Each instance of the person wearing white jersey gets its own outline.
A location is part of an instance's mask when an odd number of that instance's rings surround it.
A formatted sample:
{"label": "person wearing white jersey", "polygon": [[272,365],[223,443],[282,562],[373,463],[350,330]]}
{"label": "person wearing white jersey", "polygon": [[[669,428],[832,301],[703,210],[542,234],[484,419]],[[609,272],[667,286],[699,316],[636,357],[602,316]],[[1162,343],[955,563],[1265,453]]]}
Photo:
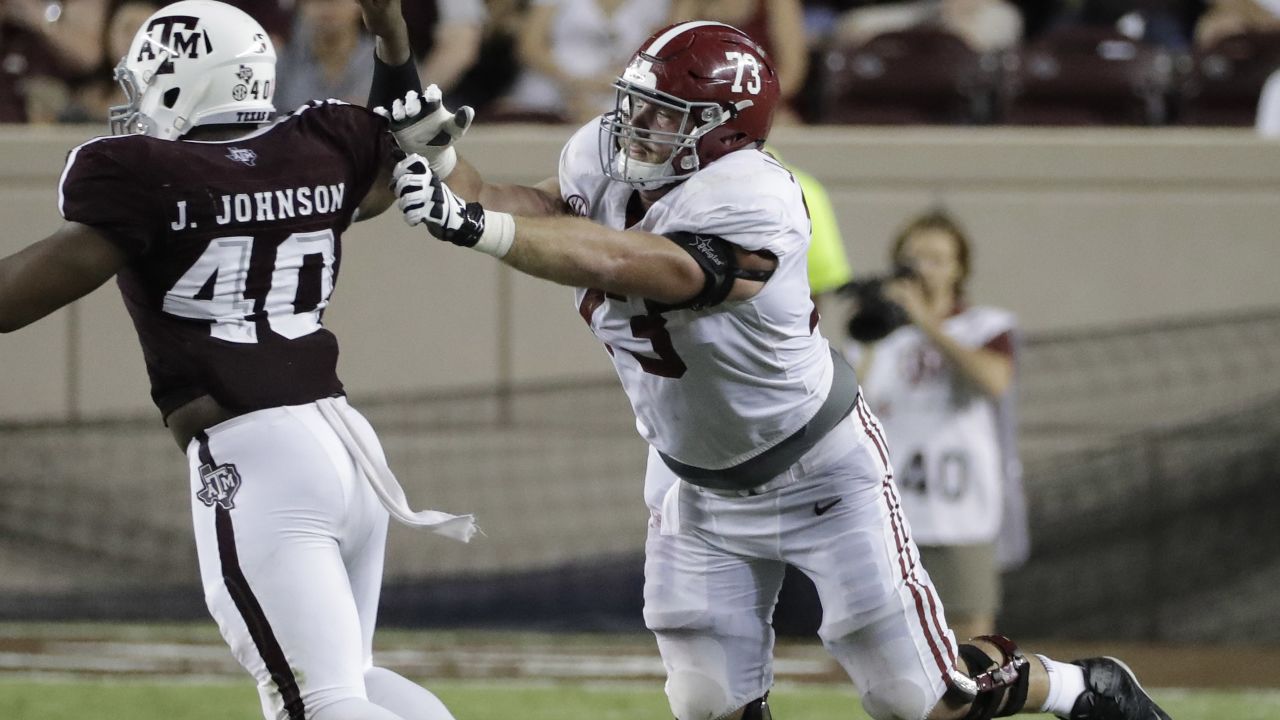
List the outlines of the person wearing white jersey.
{"label": "person wearing white jersey", "polygon": [[[909,321],[875,343],[851,346],[849,356],[856,364],[864,393],[892,441],[890,456],[902,494],[902,504],[923,558],[946,605],[952,630],[964,638],[993,632],[999,603],[999,569],[1023,561],[1027,546],[1017,455],[1013,447],[1011,387],[1013,383],[1016,321],[1012,313],[1000,308],[966,305],[964,286],[970,271],[970,244],[963,230],[943,211],[929,211],[914,219],[899,233],[892,246],[891,259],[896,267],[911,268],[911,275],[888,281],[883,294],[903,308]],[[998,559],[997,540],[1003,531],[1013,551]]]}
{"label": "person wearing white jersey", "polygon": [[[1061,681],[1050,683],[1043,660],[1026,658],[1007,638],[991,636],[958,646],[903,518],[880,425],[860,398],[854,373],[819,334],[805,274],[810,226],[797,182],[762,150],[780,94],[771,61],[746,34],[721,23],[693,21],[664,28],[644,43],[616,82],[616,108],[577,131],[563,149],[558,174],[535,187],[491,186],[460,158],[446,172],[411,154],[395,170],[398,205],[411,225],[424,224],[436,238],[489,253],[523,272],[576,288],[577,309],[610,354],[650,447],[645,493],[651,516],[646,547],[645,622],[654,633],[667,671],[666,693],[677,720],[769,718],[765,697],[772,683],[772,613],[787,562],[813,577],[823,603],[822,639],[857,685],[865,708],[875,718],[987,718],[1042,706],[1081,718],[1151,718],[1155,708],[1128,671],[1112,660],[1095,660],[1089,688],[1082,667],[1052,662]],[[393,107],[393,134],[418,142],[416,98]]]}

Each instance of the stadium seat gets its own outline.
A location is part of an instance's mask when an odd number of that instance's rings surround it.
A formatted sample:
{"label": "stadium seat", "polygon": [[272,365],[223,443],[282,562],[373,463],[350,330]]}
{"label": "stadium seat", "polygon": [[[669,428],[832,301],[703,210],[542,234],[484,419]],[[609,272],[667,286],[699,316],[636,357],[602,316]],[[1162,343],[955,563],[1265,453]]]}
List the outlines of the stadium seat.
{"label": "stadium seat", "polygon": [[969,124],[987,122],[990,117],[998,58],[975,51],[957,36],[940,29],[913,29],[882,34],[858,45],[832,47],[826,52],[820,77],[822,82],[816,122],[828,124]]}
{"label": "stadium seat", "polygon": [[1154,125],[1166,122],[1168,113],[1166,96],[1171,83],[1173,58],[1166,50],[1136,41],[1109,28],[1076,26],[1052,32],[1031,45],[1006,55],[1000,102],[1002,123],[1037,125]]}
{"label": "stadium seat", "polygon": [[1210,47],[1196,52],[1184,61],[1178,82],[1180,102],[1176,120],[1179,124],[1192,125],[1249,126],[1254,124],[1259,96],[1265,82],[1271,73],[1280,67],[1280,32],[1251,32],[1225,37]]}

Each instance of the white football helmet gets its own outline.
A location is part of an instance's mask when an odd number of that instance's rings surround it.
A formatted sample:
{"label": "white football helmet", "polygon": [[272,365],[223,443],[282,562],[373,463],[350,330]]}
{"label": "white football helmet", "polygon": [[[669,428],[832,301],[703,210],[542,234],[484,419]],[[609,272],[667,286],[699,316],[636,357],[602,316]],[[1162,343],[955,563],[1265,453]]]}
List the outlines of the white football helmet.
{"label": "white football helmet", "polygon": [[156,11],[138,30],[128,52],[115,69],[115,78],[126,94],[126,104],[110,108],[109,120],[113,134],[136,133],[169,140],[176,140],[196,126],[215,124],[257,124],[270,120],[276,111],[271,101],[275,87],[276,54],[271,40],[259,23],[239,9],[215,0],[183,0]]}

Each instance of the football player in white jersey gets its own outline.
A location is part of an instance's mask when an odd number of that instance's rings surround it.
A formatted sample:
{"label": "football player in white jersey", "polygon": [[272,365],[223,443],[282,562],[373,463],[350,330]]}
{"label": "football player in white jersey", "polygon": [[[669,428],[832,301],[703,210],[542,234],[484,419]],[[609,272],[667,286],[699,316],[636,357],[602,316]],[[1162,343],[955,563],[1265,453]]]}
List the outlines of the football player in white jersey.
{"label": "football player in white jersey", "polygon": [[[964,285],[970,270],[970,244],[963,230],[943,211],[930,211],[914,219],[899,233],[892,246],[892,264],[913,270],[910,276],[894,279],[884,285],[884,295],[903,308],[908,322],[876,342],[850,347],[849,357],[856,364],[863,391],[890,439],[890,458],[897,475],[904,510],[925,563],[946,606],[952,629],[963,638],[992,633],[999,604],[999,572],[1002,565],[1015,564],[1026,551],[1026,532],[1011,414],[1016,324],[1012,313],[998,308],[965,304]],[[997,555],[997,539],[1002,535],[1021,550],[1001,562]]]}
{"label": "football player in white jersey", "polygon": [[[1026,657],[1009,640],[994,635],[957,644],[903,518],[880,424],[861,400],[853,372],[818,332],[805,271],[810,225],[797,182],[762,150],[780,92],[771,61],[747,35],[725,24],[695,20],[664,28],[644,43],[616,82],[616,109],[578,130],[563,148],[558,174],[535,187],[491,186],[460,158],[449,173],[428,168],[428,160],[410,155],[396,167],[398,204],[410,224],[423,224],[439,239],[486,252],[525,273],[575,287],[577,310],[609,352],[636,414],[637,428],[650,445],[645,494],[651,516],[646,546],[645,623],[655,634],[668,676],[665,690],[677,720],[769,717],[765,697],[772,683],[772,612],[787,562],[813,578],[823,603],[822,640],[853,678],[868,712],[877,719],[987,718],[1046,707],[1066,717],[1130,719],[1162,717],[1128,671],[1115,661],[1097,659],[1082,667]],[[416,118],[401,106],[392,125],[411,132]]]}

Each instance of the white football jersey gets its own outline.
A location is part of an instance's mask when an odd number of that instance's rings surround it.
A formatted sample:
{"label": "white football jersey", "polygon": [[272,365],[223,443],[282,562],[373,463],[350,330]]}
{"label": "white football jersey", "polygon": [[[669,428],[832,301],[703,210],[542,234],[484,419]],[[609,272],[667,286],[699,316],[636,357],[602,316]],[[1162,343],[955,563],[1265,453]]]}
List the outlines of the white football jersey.
{"label": "white football jersey", "polygon": [[805,261],[811,226],[799,186],[789,172],[769,156],[755,149],[738,150],[709,164],[666,194],[631,228],[626,227],[626,207],[634,189],[608,177],[602,172],[597,118],[578,131],[563,148],[558,176],[562,195],[572,210],[614,229],[636,229],[658,234],[681,232],[716,235],[749,251],[768,250],[778,257],[778,268],[754,298],[703,309],[653,313],[643,297],[622,297],[583,287],[575,291],[579,311],[609,352],[636,414],[638,431],[653,447],[685,464],[712,469],[730,468],[763,452],[795,432],[815,415],[830,389],[833,368],[826,339],[818,332],[816,311],[810,299]]}
{"label": "white football jersey", "polygon": [[[863,392],[883,425],[904,509],[918,545],[974,544],[994,541],[1000,529],[1003,499],[1004,465],[996,401],[959,375],[958,371],[915,325],[900,327],[875,345],[861,381]],[[969,307],[943,321],[944,332],[964,346],[976,348],[992,344],[1007,348],[1016,320],[1010,312],[988,307]]]}

